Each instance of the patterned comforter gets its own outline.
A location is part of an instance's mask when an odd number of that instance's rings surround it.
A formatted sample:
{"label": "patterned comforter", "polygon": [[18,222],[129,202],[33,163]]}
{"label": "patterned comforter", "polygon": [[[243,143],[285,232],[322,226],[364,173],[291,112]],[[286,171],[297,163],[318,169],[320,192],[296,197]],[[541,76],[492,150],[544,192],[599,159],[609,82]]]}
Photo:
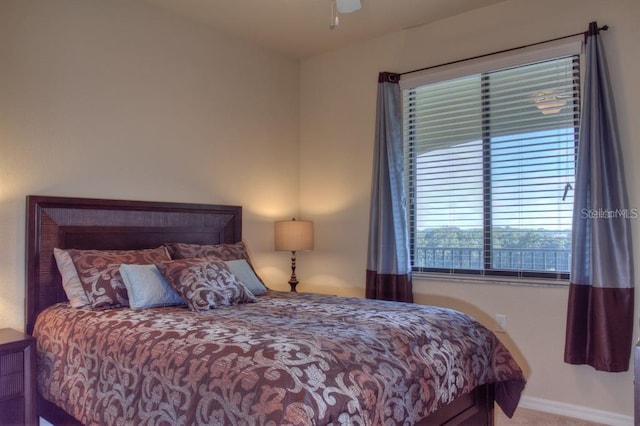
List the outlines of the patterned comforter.
{"label": "patterned comforter", "polygon": [[53,305],[39,315],[34,334],[38,340],[38,387],[43,396],[86,424],[172,424],[248,424],[318,424],[412,424],[480,384],[496,382],[496,401],[511,416],[525,383],[517,363],[493,333],[465,314],[449,309],[414,304],[275,292],[269,292],[256,303],[224,307],[204,312],[192,312],[180,306],[136,311],[126,308],[97,311],[71,308],[68,304]]}

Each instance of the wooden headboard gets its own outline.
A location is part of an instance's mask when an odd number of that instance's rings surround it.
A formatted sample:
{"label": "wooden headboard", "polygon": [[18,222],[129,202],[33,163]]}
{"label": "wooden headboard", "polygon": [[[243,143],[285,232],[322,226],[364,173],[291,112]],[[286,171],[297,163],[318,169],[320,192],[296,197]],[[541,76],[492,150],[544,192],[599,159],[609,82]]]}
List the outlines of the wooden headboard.
{"label": "wooden headboard", "polygon": [[153,248],[168,242],[181,242],[201,244],[234,243],[242,240],[242,208],[238,206],[116,200],[38,196],[27,196],[26,244],[26,286],[25,329],[31,335],[38,314],[45,308],[53,304],[67,300],[53,254],[53,248],[63,248],[115,250]]}

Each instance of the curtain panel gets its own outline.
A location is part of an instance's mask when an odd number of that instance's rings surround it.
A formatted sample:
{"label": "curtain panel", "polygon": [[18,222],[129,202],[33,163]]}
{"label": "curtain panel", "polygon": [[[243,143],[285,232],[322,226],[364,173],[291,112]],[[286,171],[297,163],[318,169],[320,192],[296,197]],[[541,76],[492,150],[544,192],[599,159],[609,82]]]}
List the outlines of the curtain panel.
{"label": "curtain panel", "polygon": [[371,199],[366,283],[366,297],[371,298],[409,302],[413,301],[408,231],[404,190],[403,163],[403,149],[401,95],[399,84],[400,75],[391,73],[380,73],[378,85],[375,142]]}
{"label": "curtain panel", "polygon": [[628,370],[632,345],[634,298],[634,272],[630,221],[635,212],[629,207],[619,138],[605,58],[597,23],[592,22],[586,35],[585,50],[585,79],[580,121],[573,217],[572,246],[572,261],[566,329],[565,362],[572,364],[588,364],[597,370],[615,372]]}

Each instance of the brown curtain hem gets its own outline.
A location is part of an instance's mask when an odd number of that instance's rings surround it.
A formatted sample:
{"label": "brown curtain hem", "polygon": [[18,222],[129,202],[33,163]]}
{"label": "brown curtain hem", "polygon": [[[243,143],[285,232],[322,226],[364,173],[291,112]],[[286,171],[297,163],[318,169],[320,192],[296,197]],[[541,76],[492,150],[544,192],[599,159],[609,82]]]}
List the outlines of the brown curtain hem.
{"label": "brown curtain hem", "polygon": [[628,371],[630,362],[634,319],[634,288],[606,288],[575,284],[571,283],[569,290],[569,294],[564,361],[569,364],[587,364],[600,371],[615,372]]}
{"label": "brown curtain hem", "polygon": [[366,270],[366,297],[372,299],[376,299],[405,302],[413,302],[413,295],[411,277],[406,274],[402,275],[390,274],[380,274],[375,271]]}

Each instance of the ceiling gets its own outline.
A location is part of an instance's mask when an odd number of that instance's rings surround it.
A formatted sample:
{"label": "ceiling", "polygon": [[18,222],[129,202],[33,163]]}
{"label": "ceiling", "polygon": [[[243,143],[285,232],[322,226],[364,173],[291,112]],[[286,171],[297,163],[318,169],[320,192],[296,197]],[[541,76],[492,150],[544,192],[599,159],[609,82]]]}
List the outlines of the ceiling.
{"label": "ceiling", "polygon": [[429,23],[505,0],[362,0],[362,8],[356,12],[340,15],[340,26],[332,31],[329,27],[330,19],[330,0],[139,0],[208,25],[220,31],[263,46],[294,58],[305,58],[343,46],[404,29]]}

